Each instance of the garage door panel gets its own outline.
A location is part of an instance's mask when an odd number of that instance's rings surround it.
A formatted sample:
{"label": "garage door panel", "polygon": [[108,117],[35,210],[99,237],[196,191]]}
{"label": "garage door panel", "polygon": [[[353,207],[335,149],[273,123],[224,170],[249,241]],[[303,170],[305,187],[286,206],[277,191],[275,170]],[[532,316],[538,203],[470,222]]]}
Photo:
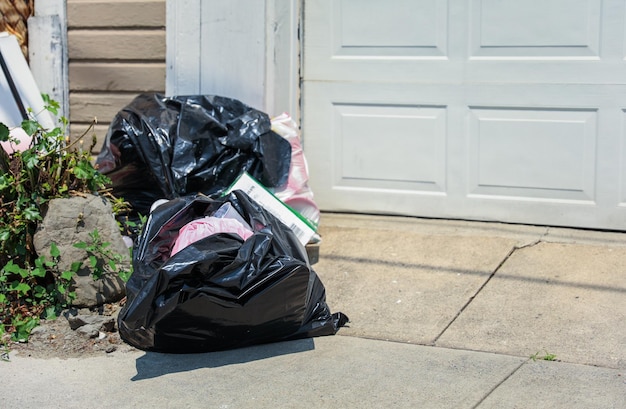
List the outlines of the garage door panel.
{"label": "garage door panel", "polygon": [[469,135],[470,194],[519,196],[528,198],[578,200],[591,201],[595,199],[597,118],[597,110],[575,110],[495,107],[489,108],[471,108]]}
{"label": "garage door panel", "polygon": [[441,191],[445,190],[445,168],[446,112],[445,107],[406,105],[376,104],[357,104],[331,102],[335,113],[335,120],[329,135],[335,150],[335,183],[339,186],[350,186],[364,188],[388,188],[412,190]]}
{"label": "garage door panel", "polygon": [[330,77],[339,81],[393,81],[427,83],[436,82],[459,83],[469,82],[490,83],[604,83],[610,78],[618,83],[626,83],[626,73],[624,59],[626,55],[624,21],[626,13],[626,3],[621,0],[538,0],[519,2],[492,0],[455,1],[407,0],[377,1],[341,0],[307,0],[305,14],[306,38],[304,44],[307,61],[304,67],[305,77],[312,80],[324,80]]}
{"label": "garage door panel", "polygon": [[[323,210],[397,214],[626,230],[626,0],[533,0],[522,2],[495,0],[461,0],[412,2],[390,1],[365,11],[374,1],[306,0],[305,5],[302,134],[316,200]],[[427,18],[418,28],[406,27],[417,4],[421,5]],[[445,24],[439,19],[443,9],[447,16]],[[378,20],[385,33],[376,32]],[[377,13],[388,15],[377,20]],[[397,13],[408,9],[407,16]]]}
{"label": "garage door panel", "polygon": [[[383,2],[375,0],[339,0],[332,3],[333,25],[330,31],[334,48],[333,58],[352,57],[421,57],[444,56],[446,52],[447,36],[447,2],[435,0],[388,0]],[[364,26],[363,22],[368,20],[369,24]]]}
{"label": "garage door panel", "polygon": [[601,2],[594,0],[528,0],[521,2],[511,2],[496,0],[474,0],[471,7],[471,30],[472,56],[533,57],[563,56],[576,57],[599,56],[599,45],[601,30]]}
{"label": "garage door panel", "polygon": [[[449,47],[449,1],[437,0],[390,0],[386,1],[370,0],[306,0],[305,5],[305,31],[304,50],[308,62],[303,67],[305,78],[322,80],[332,77],[338,80],[360,81],[381,80],[415,80],[415,73],[412,68],[415,61],[429,61],[428,65],[420,70],[419,77],[424,80],[439,78],[443,75],[456,82],[463,74],[463,65],[457,62],[450,64]],[[465,46],[455,52],[465,52]]]}

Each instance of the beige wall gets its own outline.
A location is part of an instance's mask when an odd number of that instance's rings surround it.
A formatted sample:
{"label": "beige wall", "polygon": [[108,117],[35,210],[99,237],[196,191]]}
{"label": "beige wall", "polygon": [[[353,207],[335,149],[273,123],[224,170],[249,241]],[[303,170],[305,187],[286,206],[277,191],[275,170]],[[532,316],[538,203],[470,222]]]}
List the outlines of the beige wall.
{"label": "beige wall", "polygon": [[93,153],[100,150],[110,122],[114,115],[138,94],[149,91],[164,92],[165,88],[165,0],[67,0],[70,106],[70,118],[72,138],[82,134],[95,117],[97,118],[96,134],[99,139]]}

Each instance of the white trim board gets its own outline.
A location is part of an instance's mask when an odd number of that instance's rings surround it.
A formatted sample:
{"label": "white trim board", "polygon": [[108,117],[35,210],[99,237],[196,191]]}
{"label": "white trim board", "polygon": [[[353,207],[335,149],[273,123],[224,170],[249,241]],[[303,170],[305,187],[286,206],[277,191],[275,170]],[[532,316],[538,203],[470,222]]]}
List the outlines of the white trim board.
{"label": "white trim board", "polygon": [[214,94],[238,99],[251,106],[266,112],[271,116],[288,111],[294,118],[299,118],[299,39],[298,34],[302,0],[266,0],[261,2],[241,0],[220,1],[214,0],[167,0],[166,7],[167,32],[166,73],[166,95],[189,95]]}

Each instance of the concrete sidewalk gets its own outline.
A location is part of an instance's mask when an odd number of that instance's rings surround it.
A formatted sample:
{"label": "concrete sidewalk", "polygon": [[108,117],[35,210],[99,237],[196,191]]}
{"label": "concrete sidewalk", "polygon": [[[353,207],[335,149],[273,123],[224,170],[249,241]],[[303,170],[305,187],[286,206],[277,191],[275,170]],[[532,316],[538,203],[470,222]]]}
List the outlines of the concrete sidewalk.
{"label": "concrete sidewalk", "polygon": [[314,267],[326,287],[328,303],[333,311],[343,311],[352,321],[335,336],[264,345],[226,352],[188,355],[174,355],[140,352],[118,352],[97,358],[40,360],[14,356],[10,363],[0,363],[1,407],[82,408],[302,408],[626,408],[626,234],[514,225],[391,217],[323,214],[320,260]]}

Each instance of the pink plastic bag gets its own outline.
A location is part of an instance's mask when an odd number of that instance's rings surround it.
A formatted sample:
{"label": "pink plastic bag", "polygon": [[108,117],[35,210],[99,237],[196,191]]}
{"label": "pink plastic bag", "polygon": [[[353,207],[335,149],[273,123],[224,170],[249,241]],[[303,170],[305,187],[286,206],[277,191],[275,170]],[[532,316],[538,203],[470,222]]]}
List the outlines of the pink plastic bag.
{"label": "pink plastic bag", "polygon": [[1,145],[7,154],[12,154],[15,152],[22,152],[29,148],[31,143],[32,137],[27,134],[21,127],[17,127],[10,130],[10,136],[18,141],[18,144],[8,141],[4,141],[0,142]]}
{"label": "pink plastic bag", "polygon": [[272,190],[275,196],[315,224],[318,224],[320,219],[320,211],[313,199],[313,193],[308,184],[308,167],[301,143],[298,125],[287,113],[284,113],[271,119],[272,130],[286,139],[290,142],[292,148],[291,161],[287,185]]}
{"label": "pink plastic bag", "polygon": [[229,218],[205,217],[204,218],[193,220],[181,228],[177,239],[171,251],[172,256],[190,244],[212,235],[220,233],[233,233],[239,235],[245,241],[254,233],[237,220]]}

